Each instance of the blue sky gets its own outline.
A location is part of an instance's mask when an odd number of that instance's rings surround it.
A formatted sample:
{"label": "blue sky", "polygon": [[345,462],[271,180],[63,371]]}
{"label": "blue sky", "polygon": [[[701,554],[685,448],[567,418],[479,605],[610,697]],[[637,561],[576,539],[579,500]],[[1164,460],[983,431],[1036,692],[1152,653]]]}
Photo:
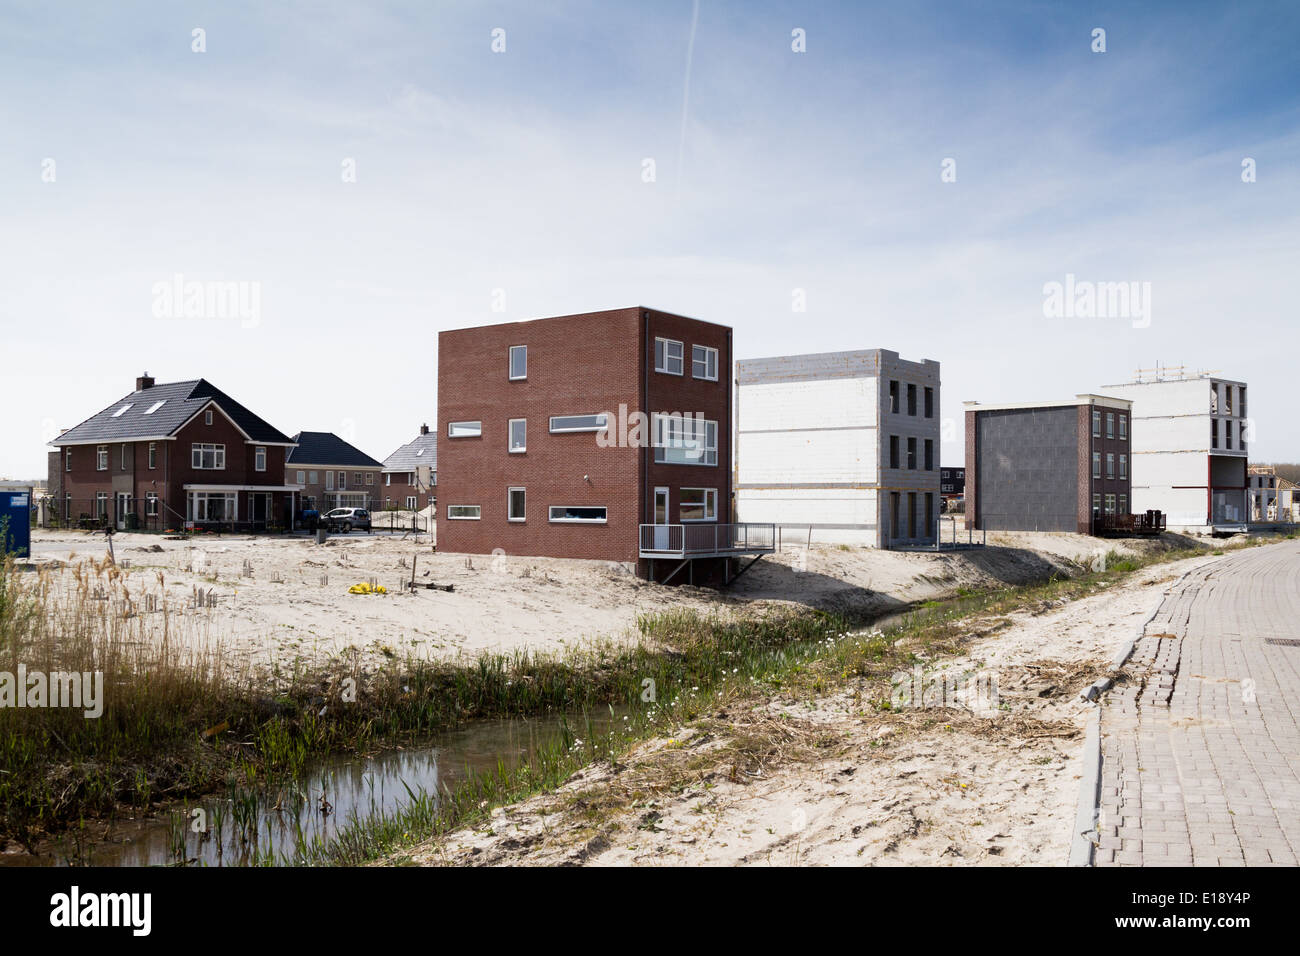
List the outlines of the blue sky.
{"label": "blue sky", "polygon": [[[1300,338],[1293,289],[1300,232],[1299,9],[1294,3],[1196,4],[721,3],[701,0],[692,45],[692,0],[645,3],[223,3],[7,4],[0,10],[0,209],[0,320],[4,333],[0,476],[44,475],[44,440],[118,398],[145,368],[161,381],[205,376],[284,430],[338,430],[381,458],[435,418],[437,330],[642,303],[734,326],[738,358],[877,346],[943,362],[942,414],[956,423],[942,461],[961,462],[961,402],[1060,398],[1129,379],[1136,368],[1185,364],[1251,383],[1255,460],[1300,460],[1300,426],[1292,390]],[[1043,286],[1070,273],[1082,280],[1150,282],[1151,321],[1043,317]],[[259,282],[259,320],[156,318],[153,287],[179,273],[189,280]],[[1257,182],[1241,182],[1243,157],[1257,161]],[[1106,29],[1106,53],[1091,52],[1093,28]],[[944,159],[956,159],[957,182],[940,182]],[[206,53],[191,52],[193,28],[206,30]],[[807,52],[791,51],[792,29],[806,30]],[[505,53],[490,50],[496,27],[506,30]],[[356,182],[341,181],[344,160],[356,160]],[[644,159],[655,160],[655,182],[642,181]],[[41,181],[44,160],[55,160],[55,181]],[[806,296],[806,312],[791,310],[796,288]]]}

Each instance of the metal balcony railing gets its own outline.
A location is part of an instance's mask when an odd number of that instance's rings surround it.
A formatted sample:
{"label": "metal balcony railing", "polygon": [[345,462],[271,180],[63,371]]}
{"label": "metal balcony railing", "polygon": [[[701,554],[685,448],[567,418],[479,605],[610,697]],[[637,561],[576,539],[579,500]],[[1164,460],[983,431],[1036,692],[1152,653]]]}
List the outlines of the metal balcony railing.
{"label": "metal balcony railing", "polygon": [[775,549],[775,524],[742,523],[730,524],[701,523],[697,524],[640,524],[640,556],[644,558],[734,556],[772,553]]}

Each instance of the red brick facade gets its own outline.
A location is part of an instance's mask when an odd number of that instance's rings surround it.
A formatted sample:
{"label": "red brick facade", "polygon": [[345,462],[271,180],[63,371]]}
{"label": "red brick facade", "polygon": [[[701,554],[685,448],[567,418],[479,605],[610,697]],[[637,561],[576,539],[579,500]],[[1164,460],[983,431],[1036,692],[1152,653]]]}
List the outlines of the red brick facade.
{"label": "red brick facade", "polygon": [[[654,488],[669,487],[669,523],[678,523],[682,488],[716,488],[716,521],[730,522],[731,330],[725,327],[639,307],[444,332],[439,335],[439,380],[438,546],[441,551],[487,554],[499,549],[507,555],[545,556],[637,562],[640,524],[652,522]],[[601,447],[594,432],[553,433],[548,429],[551,416],[609,414],[611,439],[620,438],[620,410],[623,415],[679,412],[717,422],[716,464],[656,464],[647,424],[640,447]],[[655,337],[682,342],[682,375],[655,372]],[[549,521],[550,506],[607,508],[607,522],[568,524]],[[692,345],[717,349],[717,381],[693,377]],[[510,346],[527,345],[527,377],[521,381],[509,380]],[[526,419],[526,451],[514,454],[508,448],[510,419]],[[509,488],[526,489],[525,520],[508,521]],[[450,438],[449,425],[463,421],[482,421],[481,437]],[[460,504],[481,507],[478,521],[447,517]]]}

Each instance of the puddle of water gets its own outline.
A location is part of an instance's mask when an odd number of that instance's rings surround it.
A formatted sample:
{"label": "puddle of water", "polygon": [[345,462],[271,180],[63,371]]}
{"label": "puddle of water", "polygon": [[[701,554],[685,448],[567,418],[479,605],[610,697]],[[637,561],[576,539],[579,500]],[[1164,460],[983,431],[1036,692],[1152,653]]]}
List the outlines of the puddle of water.
{"label": "puddle of water", "polygon": [[[188,812],[201,807],[206,814],[207,838],[185,827],[185,859],[192,865],[243,866],[271,851],[278,862],[282,853],[292,856],[300,831],[309,843],[315,836],[328,843],[355,813],[361,819],[375,812],[391,812],[410,802],[409,790],[437,795],[470,776],[495,770],[500,763],[512,769],[541,747],[561,738],[565,717],[478,721],[441,735],[426,744],[402,750],[388,751],[370,757],[330,758],[295,781],[256,797],[256,805],[244,811],[257,815],[257,840],[240,838],[235,809],[228,794],[214,794],[186,806]],[[136,866],[169,865],[177,861],[171,817],[155,816],[144,819],[114,823],[106,838],[83,850],[79,862],[96,866]],[[40,854],[0,854],[0,866],[65,866],[70,848],[55,843]],[[607,733],[613,720],[607,711],[591,716],[590,722],[596,733]],[[569,733],[585,740],[588,718],[569,716]],[[332,805],[329,814],[319,812],[321,794]],[[219,814],[224,817],[219,837],[216,824]]]}

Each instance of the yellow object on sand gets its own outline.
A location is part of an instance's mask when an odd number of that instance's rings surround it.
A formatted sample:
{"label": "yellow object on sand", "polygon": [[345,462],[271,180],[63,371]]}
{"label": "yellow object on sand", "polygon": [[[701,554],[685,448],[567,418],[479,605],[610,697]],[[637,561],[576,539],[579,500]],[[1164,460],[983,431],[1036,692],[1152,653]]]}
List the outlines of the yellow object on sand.
{"label": "yellow object on sand", "polygon": [[349,593],[356,594],[384,594],[388,593],[386,588],[381,585],[376,585],[373,587],[368,583],[359,583],[349,588]]}

